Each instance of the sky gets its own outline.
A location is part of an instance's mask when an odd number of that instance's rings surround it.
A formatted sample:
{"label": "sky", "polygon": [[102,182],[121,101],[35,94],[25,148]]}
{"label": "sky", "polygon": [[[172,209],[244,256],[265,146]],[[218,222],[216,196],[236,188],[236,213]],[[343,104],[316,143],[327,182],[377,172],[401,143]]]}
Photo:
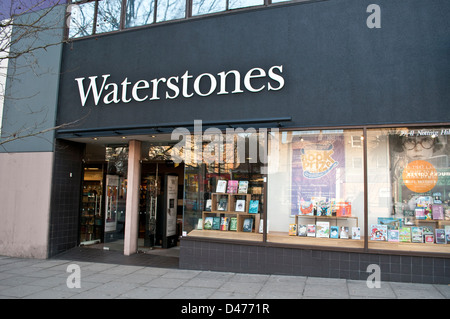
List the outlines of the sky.
{"label": "sky", "polygon": [[0,21],[10,18],[12,14],[18,14],[26,12],[31,10],[32,11],[48,8],[57,3],[66,3],[66,0],[0,0]]}

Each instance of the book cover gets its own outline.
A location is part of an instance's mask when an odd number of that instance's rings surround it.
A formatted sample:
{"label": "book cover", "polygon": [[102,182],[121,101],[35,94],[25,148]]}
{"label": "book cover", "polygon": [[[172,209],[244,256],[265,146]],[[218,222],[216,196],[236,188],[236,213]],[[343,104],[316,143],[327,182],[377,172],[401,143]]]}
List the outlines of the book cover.
{"label": "book cover", "polygon": [[289,224],[289,236],[296,236],[297,234],[297,225],[295,224]]}
{"label": "book cover", "polygon": [[216,193],[225,193],[227,188],[227,181],[225,180],[218,180],[216,189]]}
{"label": "book cover", "polygon": [[236,194],[238,190],[238,181],[236,180],[229,180],[228,183],[227,189],[227,193],[234,194]]}
{"label": "book cover", "polygon": [[403,227],[399,229],[399,241],[402,242],[411,242],[411,228],[409,227]]}
{"label": "book cover", "polygon": [[433,204],[432,207],[432,216],[433,220],[443,220],[444,218],[444,209],[442,204]]}
{"label": "book cover", "polygon": [[419,207],[424,208],[429,207],[430,204],[432,204],[432,197],[430,196],[419,196],[416,203],[417,207]]}
{"label": "book cover", "polygon": [[357,239],[357,240],[361,239],[360,234],[360,227],[352,227],[352,234],[351,239]]}
{"label": "book cover", "polygon": [[218,206],[217,209],[219,211],[227,211],[228,203],[228,199],[225,197],[221,197],[219,200],[218,204],[216,205]]}
{"label": "book cover", "polygon": [[445,210],[444,215],[444,219],[446,220],[450,220],[450,208],[446,209]]}
{"label": "book cover", "polygon": [[219,230],[220,228],[220,217],[213,217],[212,230]]}
{"label": "book cover", "polygon": [[411,234],[412,242],[415,243],[423,243],[423,228],[421,227],[411,227]]}
{"label": "book cover", "polygon": [[348,202],[339,202],[335,205],[337,205],[337,209],[336,214],[337,217],[350,217],[351,215],[351,204]]}
{"label": "book cover", "polygon": [[446,225],[444,229],[446,239],[446,243],[449,244],[450,244],[450,225]]}
{"label": "book cover", "polygon": [[228,217],[224,216],[226,217],[221,217],[220,228],[220,230],[225,231],[229,230],[228,229],[229,223],[229,217]]}
{"label": "book cover", "polygon": [[246,206],[246,200],[237,200],[236,203],[235,211],[238,212],[245,212]]}
{"label": "book cover", "polygon": [[435,229],[435,236],[436,244],[445,244],[446,242],[445,229]]}
{"label": "book cover", "polygon": [[302,237],[306,237],[307,235],[307,225],[300,225],[299,223],[298,228],[298,236]]}
{"label": "book cover", "polygon": [[197,224],[197,228],[195,229],[199,230],[202,230],[203,228],[203,222],[202,218],[199,218]]}
{"label": "book cover", "polygon": [[403,226],[402,223],[403,222],[402,218],[383,217],[378,217],[377,222],[377,224],[382,225],[386,225],[388,230],[394,230],[399,228]]}
{"label": "book cover", "polygon": [[248,181],[239,181],[238,188],[238,193],[241,194],[247,194],[248,190]]}
{"label": "book cover", "polygon": [[248,218],[244,219],[243,227],[243,231],[246,232],[252,232],[253,224],[253,218]]}
{"label": "book cover", "polygon": [[310,237],[315,237],[316,225],[314,224],[308,224],[307,227],[307,236]]}
{"label": "book cover", "polygon": [[429,207],[425,208],[425,220],[432,220],[432,211],[431,204]]}
{"label": "book cover", "polygon": [[205,203],[205,211],[211,211],[212,201],[211,199],[207,199]]}
{"label": "book cover", "polygon": [[206,230],[210,230],[212,229],[213,221],[213,217],[206,217],[204,222],[203,227]]}
{"label": "book cover", "polygon": [[433,203],[436,204],[442,204],[442,194],[439,192],[437,192],[432,194],[433,199]]}
{"label": "book cover", "polygon": [[388,229],[388,241],[391,242],[399,242],[399,231],[394,229]]}
{"label": "book cover", "polygon": [[319,203],[317,209],[317,215],[320,216],[332,216],[332,213],[331,204],[332,203],[323,201]]}
{"label": "book cover", "polygon": [[314,214],[314,206],[312,202],[310,201],[304,201],[302,198],[299,203],[299,210],[298,214],[301,215],[309,215],[313,216]]}
{"label": "book cover", "polygon": [[341,227],[340,228],[340,235],[339,235],[341,239],[348,239],[349,237],[349,227],[347,226],[343,226]]}
{"label": "book cover", "polygon": [[330,227],[329,222],[317,222],[316,225],[316,237],[323,238],[329,238],[330,232]]}
{"label": "book cover", "polygon": [[427,234],[429,235],[424,235],[425,244],[426,243],[433,244],[434,242],[434,235],[433,235]]}
{"label": "book cover", "polygon": [[229,230],[232,231],[237,231],[237,218],[235,217],[231,217],[230,219],[230,223]]}
{"label": "book cover", "polygon": [[249,213],[253,214],[257,214],[259,209],[259,200],[250,200],[249,209]]}
{"label": "book cover", "polygon": [[335,239],[339,238],[339,226],[331,226],[330,229],[330,238],[334,238]]}
{"label": "book cover", "polygon": [[415,210],[415,218],[421,220],[422,220],[426,219],[425,212],[425,208],[416,207]]}
{"label": "book cover", "polygon": [[371,227],[371,232],[370,239],[376,241],[386,241],[387,239],[387,227],[386,225],[372,224]]}
{"label": "book cover", "polygon": [[259,233],[263,233],[264,229],[264,221],[262,218],[259,223]]}

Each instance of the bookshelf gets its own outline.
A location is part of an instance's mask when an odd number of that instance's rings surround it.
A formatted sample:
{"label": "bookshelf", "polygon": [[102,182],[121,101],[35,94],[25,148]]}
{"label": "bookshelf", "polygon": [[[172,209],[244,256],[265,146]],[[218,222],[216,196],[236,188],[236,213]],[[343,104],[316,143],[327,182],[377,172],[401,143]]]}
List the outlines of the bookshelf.
{"label": "bookshelf", "polygon": [[[259,229],[260,217],[260,213],[249,213],[249,206],[252,194],[241,194],[237,193],[233,194],[227,193],[211,193],[211,210],[206,210],[202,212],[202,218],[203,222],[202,229],[205,230],[205,222],[207,217],[217,217],[221,219],[225,217],[229,220],[234,217],[237,221],[236,230],[230,230],[229,227],[225,230],[215,229],[217,231],[246,232],[258,233]],[[252,227],[251,231],[244,231],[244,224],[246,219],[252,219]],[[238,204],[243,204],[239,209]],[[245,204],[242,202],[245,201]]]}

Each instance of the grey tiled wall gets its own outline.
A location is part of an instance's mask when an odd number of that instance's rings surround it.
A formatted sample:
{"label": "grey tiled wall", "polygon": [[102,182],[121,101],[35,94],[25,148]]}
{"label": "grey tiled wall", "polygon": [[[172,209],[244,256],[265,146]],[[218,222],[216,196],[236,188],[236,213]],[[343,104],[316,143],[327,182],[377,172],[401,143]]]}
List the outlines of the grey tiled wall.
{"label": "grey tiled wall", "polygon": [[422,257],[376,254],[317,250],[246,245],[227,243],[212,242],[190,239],[182,239],[180,253],[180,268],[189,269],[251,273],[292,275],[366,280],[370,274],[367,270],[368,265],[373,264],[379,265],[381,270],[381,279],[387,281],[444,284],[450,284],[450,258]]}
{"label": "grey tiled wall", "polygon": [[49,242],[48,255],[50,257],[77,246],[78,240],[79,214],[82,171],[82,156],[84,148],[84,144],[65,141],[57,140],[55,147],[55,151],[54,168],[52,184],[52,196],[50,220]]}

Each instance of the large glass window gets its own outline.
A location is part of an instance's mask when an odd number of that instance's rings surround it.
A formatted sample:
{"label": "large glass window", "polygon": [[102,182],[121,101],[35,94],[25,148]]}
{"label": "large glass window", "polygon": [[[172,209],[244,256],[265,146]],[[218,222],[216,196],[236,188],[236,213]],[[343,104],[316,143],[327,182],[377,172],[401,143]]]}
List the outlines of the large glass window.
{"label": "large glass window", "polygon": [[122,4],[122,0],[104,0],[98,2],[98,7],[96,25],[96,33],[110,32],[119,30],[120,26],[121,8]]}
{"label": "large glass window", "polygon": [[185,17],[186,9],[186,0],[159,0],[157,3],[157,15],[156,22],[161,22],[170,20],[181,19]]}
{"label": "large glass window", "polygon": [[404,128],[368,130],[368,181],[369,191],[368,195],[369,215],[369,248],[375,249],[438,252],[450,253],[450,240],[450,167],[449,163],[450,149],[448,142],[450,128]]}
{"label": "large glass window", "polygon": [[193,16],[212,13],[218,12],[227,10],[226,9],[226,0],[193,0],[192,10],[192,14]]}
{"label": "large glass window", "polygon": [[[264,0],[159,0],[72,0],[70,6],[71,18],[70,16],[69,38],[74,38],[115,31],[123,29],[151,24],[157,22],[161,22],[188,18],[201,15],[221,12],[236,9],[264,5]],[[282,2],[291,0],[278,0],[273,2]],[[192,10],[187,10],[190,5]]]}
{"label": "large glass window", "polygon": [[[177,151],[183,158],[185,162],[185,188],[183,228],[184,236],[190,236],[242,240],[262,241],[263,224],[264,190],[265,149],[264,144],[266,133],[261,133],[245,131],[222,134],[219,130],[214,133],[196,137],[189,135],[184,137],[181,145],[184,145],[181,153]],[[186,161],[187,152],[190,152]]]}
{"label": "large glass window", "polygon": [[292,131],[277,133],[270,133],[269,138],[269,145],[267,229],[267,241],[272,242],[294,244],[359,248],[364,248],[364,187],[362,130],[319,130],[317,131]]}
{"label": "large glass window", "polygon": [[74,5],[70,6],[71,11],[70,24],[69,34],[69,38],[74,38],[88,36],[93,34],[94,21],[95,7],[95,2],[83,3],[85,4]]}
{"label": "large glass window", "polygon": [[127,0],[125,28],[139,26],[153,23],[154,19],[154,0]]}

